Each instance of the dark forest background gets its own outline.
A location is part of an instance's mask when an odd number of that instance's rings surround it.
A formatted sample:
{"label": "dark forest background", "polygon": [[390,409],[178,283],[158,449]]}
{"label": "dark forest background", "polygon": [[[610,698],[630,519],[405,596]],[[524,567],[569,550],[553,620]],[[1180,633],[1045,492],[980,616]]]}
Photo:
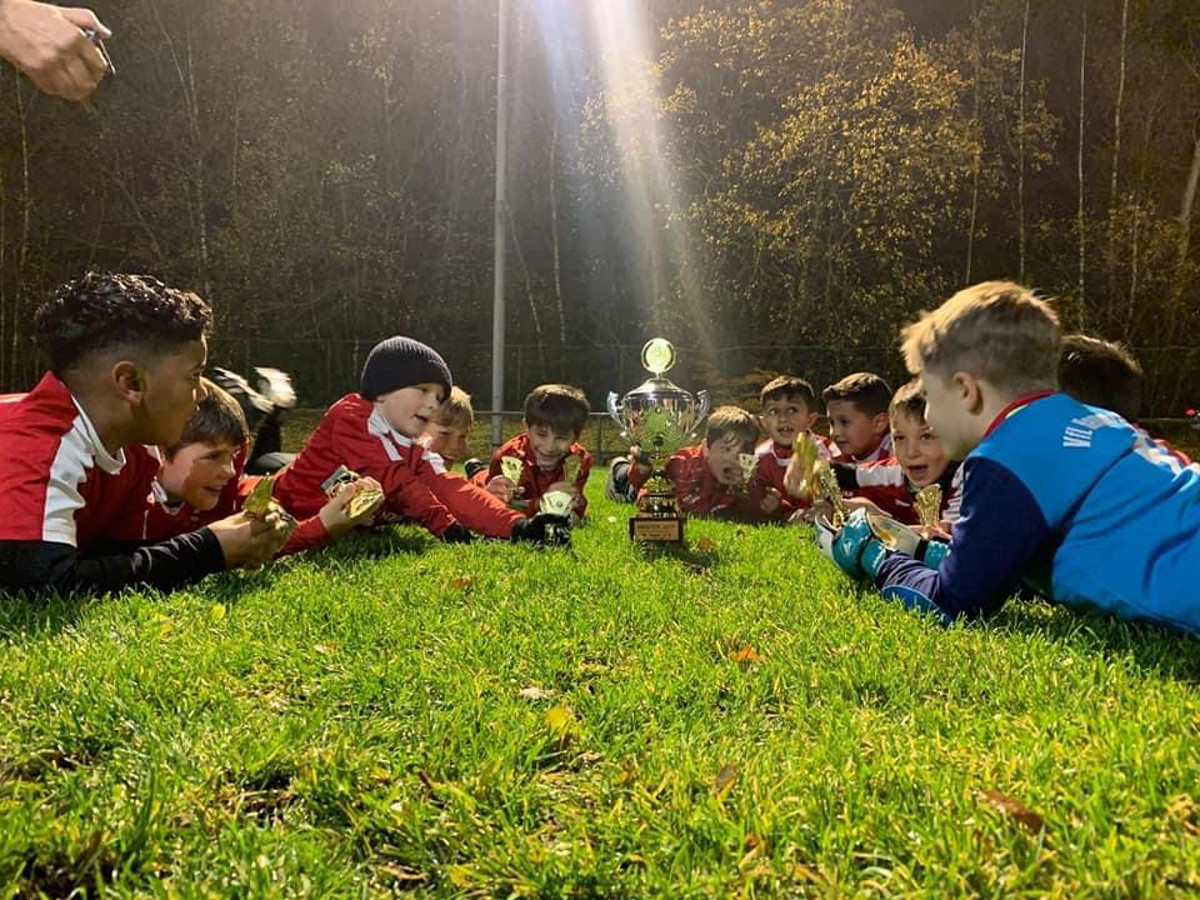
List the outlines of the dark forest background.
{"label": "dark forest background", "polygon": [[[1191,235],[1200,163],[1200,5],[1193,0],[809,0],[802,2],[707,0],[509,0],[508,406],[539,380],[572,380],[598,395],[639,381],[637,346],[655,332],[683,347],[688,386],[757,369],[790,369],[821,385],[857,367],[899,377],[896,328],[964,284],[996,276],[1023,280],[1056,299],[1067,327],[1130,343],[1148,371],[1147,413],[1175,414],[1200,401],[1200,254]],[[8,66],[0,73],[0,384],[24,389],[39,372],[28,334],[32,309],[55,284],[89,267],[147,271],[204,294],[218,313],[212,358],[239,368],[270,363],[295,373],[305,405],[324,404],[354,386],[364,354],[383,335],[409,333],[438,346],[485,408],[489,389],[497,14],[495,0],[97,0],[92,6],[118,36],[108,45],[120,72],[99,88],[91,111],[39,95]],[[614,88],[603,16],[632,8],[644,19],[651,58]],[[617,126],[632,106],[652,111],[654,139]]]}

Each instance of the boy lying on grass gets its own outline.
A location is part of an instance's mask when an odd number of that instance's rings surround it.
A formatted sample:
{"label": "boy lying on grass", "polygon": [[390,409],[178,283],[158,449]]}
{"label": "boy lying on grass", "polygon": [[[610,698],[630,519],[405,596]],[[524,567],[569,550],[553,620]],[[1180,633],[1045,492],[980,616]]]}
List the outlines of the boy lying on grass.
{"label": "boy lying on grass", "polygon": [[831,440],[814,433],[812,429],[819,417],[814,390],[808,382],[798,377],[783,375],[768,382],[760,391],[760,424],[767,437],[756,449],[757,464],[753,487],[754,497],[763,516],[769,520],[785,520],[811,505],[811,498],[806,495],[797,496],[786,490],[785,477],[794,455],[794,446],[798,437],[805,435],[815,443],[822,458],[830,459],[840,452]]}
{"label": "boy lying on grass", "polygon": [[470,542],[473,532],[486,536],[538,543],[565,533],[566,518],[541,514],[527,519],[485,490],[448,471],[443,459],[418,442],[452,389],[450,370],[438,352],[418,341],[397,335],[374,346],[363,368],[359,389],[338,400],[326,413],[294,462],[278,476],[274,497],[295,516],[315,516],[328,499],[323,486],[342,467],[378,481],[387,499],[380,513],[384,521],[413,520],[444,541],[456,543]]}
{"label": "boy lying on grass", "polygon": [[[581,389],[566,384],[544,384],[527,394],[524,404],[524,431],[495,450],[489,467],[477,471],[472,480],[507,503],[529,515],[537,514],[542,496],[554,491],[566,492],[574,496],[573,514],[580,519],[586,514],[587,502],[583,492],[592,466],[592,456],[578,441],[590,413],[590,405]],[[515,464],[506,464],[505,459],[516,460]],[[513,470],[508,473],[504,472],[507,465]]]}
{"label": "boy lying on grass", "polygon": [[[760,435],[757,420],[747,411],[735,406],[722,406],[713,411],[707,419],[705,438],[700,444],[686,447],[672,455],[666,466],[667,478],[674,484],[680,508],[687,515],[731,518],[746,521],[761,521],[762,514],[747,485],[740,457],[753,453]],[[625,482],[641,493],[651,473],[649,464],[641,462],[641,453],[632,447],[629,459],[621,465],[613,465],[609,478],[615,483],[610,489],[620,493],[626,493]]]}
{"label": "boy lying on grass", "polygon": [[291,524],[273,513],[258,521],[237,513],[157,544],[135,548],[116,543],[118,524],[143,511],[160,463],[146,445],[176,445],[196,406],[206,356],[210,309],[199,297],[146,276],[90,273],[61,287],[35,314],[35,336],[51,368],[31,392],[0,401],[0,586],[15,589],[114,591],[136,583],[166,590],[228,568],[254,566],[273,558],[289,537]]}
{"label": "boy lying on grass", "polygon": [[[114,527],[120,538],[137,541],[161,541],[192,531],[242,510],[253,489],[262,482],[263,476],[246,475],[244,471],[250,448],[248,428],[241,405],[216,383],[203,381],[204,394],[177,444],[159,449],[164,460],[143,509],[129,511],[128,516]],[[368,477],[340,486],[335,496],[324,504],[317,514],[299,522],[279,555],[317,548],[369,521],[382,501],[382,495],[373,503],[351,504],[352,499],[361,492],[380,490],[377,482]]]}
{"label": "boy lying on grass", "polygon": [[1060,339],[1057,316],[1029,290],[1009,282],[986,282],[962,291],[904,331],[903,350],[909,370],[920,377],[926,400],[926,415],[951,458],[964,458],[962,508],[947,555],[935,569],[881,544],[858,511],[832,540],[830,555],[851,576],[869,578],[885,595],[917,609],[936,611],[946,620],[975,617],[997,610],[1025,579],[1059,603],[1152,622],[1200,635],[1200,597],[1194,589],[1195,572],[1200,571],[1200,467],[1184,465],[1114,412],[1084,405],[1056,390]]}

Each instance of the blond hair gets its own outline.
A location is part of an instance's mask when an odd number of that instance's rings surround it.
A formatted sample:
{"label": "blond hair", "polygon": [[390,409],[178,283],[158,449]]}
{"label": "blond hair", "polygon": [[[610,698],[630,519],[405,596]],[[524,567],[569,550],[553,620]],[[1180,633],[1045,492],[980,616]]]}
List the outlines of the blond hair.
{"label": "blond hair", "polygon": [[445,402],[439,408],[433,419],[435,423],[444,427],[454,427],[471,428],[474,423],[474,417],[471,396],[458,387],[454,386]]}
{"label": "blond hair", "polygon": [[957,372],[966,372],[988,382],[1000,391],[1016,395],[1057,386],[1060,335],[1058,318],[1047,302],[1037,297],[1032,290],[1009,281],[993,281],[977,284],[958,292],[934,311],[927,313],[902,331],[902,350],[908,370],[918,376],[928,371],[945,379]]}

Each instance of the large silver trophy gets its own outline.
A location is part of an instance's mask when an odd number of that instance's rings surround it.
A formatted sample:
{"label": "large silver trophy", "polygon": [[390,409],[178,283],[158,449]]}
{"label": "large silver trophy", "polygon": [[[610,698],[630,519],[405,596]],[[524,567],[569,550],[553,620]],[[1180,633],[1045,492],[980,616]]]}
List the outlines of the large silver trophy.
{"label": "large silver trophy", "polygon": [[683,518],[673,484],[666,476],[666,466],[671,455],[694,439],[694,431],[710,411],[710,398],[705,390],[694,396],[663,376],[675,363],[675,352],[671,343],[660,337],[647,342],[642,351],[642,364],[652,377],[620,398],[615,392],[608,395],[608,411],[627,439],[640,447],[642,463],[650,465],[651,473],[638,500],[638,514],[629,520],[631,539],[650,542],[683,542]]}

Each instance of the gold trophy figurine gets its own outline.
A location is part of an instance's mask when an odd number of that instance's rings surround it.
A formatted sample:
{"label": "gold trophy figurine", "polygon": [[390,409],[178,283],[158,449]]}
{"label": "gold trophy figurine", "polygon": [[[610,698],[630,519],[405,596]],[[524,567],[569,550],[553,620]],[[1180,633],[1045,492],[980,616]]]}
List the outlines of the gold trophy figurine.
{"label": "gold trophy figurine", "polygon": [[295,520],[280,503],[273,498],[273,492],[276,475],[268,475],[262,477],[247,496],[243,504],[242,511],[247,518],[259,520],[264,520],[269,513],[275,513],[286,528],[295,525]]}
{"label": "gold trophy figurine", "polygon": [[741,470],[742,482],[739,487],[741,492],[748,492],[751,486],[758,464],[758,459],[753,453],[740,453],[738,457],[739,466]]}
{"label": "gold trophy figurine", "polygon": [[667,476],[666,469],[670,456],[689,442],[695,429],[708,414],[710,401],[706,390],[693,395],[663,376],[675,363],[675,352],[672,343],[657,337],[647,342],[642,351],[642,364],[651,376],[643,384],[621,397],[614,392],[608,395],[608,412],[621,428],[624,436],[641,447],[643,462],[649,464],[651,473],[637,502],[639,513],[630,520],[630,537],[637,541],[682,543],[684,536],[683,518],[673,484]]}
{"label": "gold trophy figurine", "polygon": [[816,472],[821,491],[830,502],[833,508],[829,523],[835,531],[841,530],[848,517],[848,511],[836,476],[828,460],[819,460],[816,464]]}
{"label": "gold trophy figurine", "polygon": [[564,480],[572,484],[574,484],[578,477],[582,466],[582,461],[580,457],[572,453],[564,459],[563,464]]}
{"label": "gold trophy figurine", "polygon": [[515,489],[519,487],[524,469],[524,464],[522,460],[516,457],[507,456],[501,458],[500,462],[501,466],[501,473],[507,480],[511,482]]}
{"label": "gold trophy figurine", "polygon": [[920,524],[926,527],[934,527],[940,525],[943,494],[941,486],[937,484],[931,484],[923,488],[916,494],[915,501],[916,510]]}
{"label": "gold trophy figurine", "polygon": [[[355,493],[347,505],[346,512],[350,518],[356,519],[383,499],[383,493],[380,489],[364,487]],[[343,489],[361,478],[359,474],[349,469],[345,465],[340,465],[337,470],[322,483],[321,489],[328,497],[333,498]],[[262,487],[261,483],[254,488],[256,492]]]}
{"label": "gold trophy figurine", "polygon": [[821,498],[821,487],[814,477],[817,464],[821,457],[819,447],[808,432],[801,432],[795,439],[793,447],[793,470],[800,475],[798,482],[790,484],[785,476],[785,485],[790,493],[799,498],[807,498],[815,501]]}

